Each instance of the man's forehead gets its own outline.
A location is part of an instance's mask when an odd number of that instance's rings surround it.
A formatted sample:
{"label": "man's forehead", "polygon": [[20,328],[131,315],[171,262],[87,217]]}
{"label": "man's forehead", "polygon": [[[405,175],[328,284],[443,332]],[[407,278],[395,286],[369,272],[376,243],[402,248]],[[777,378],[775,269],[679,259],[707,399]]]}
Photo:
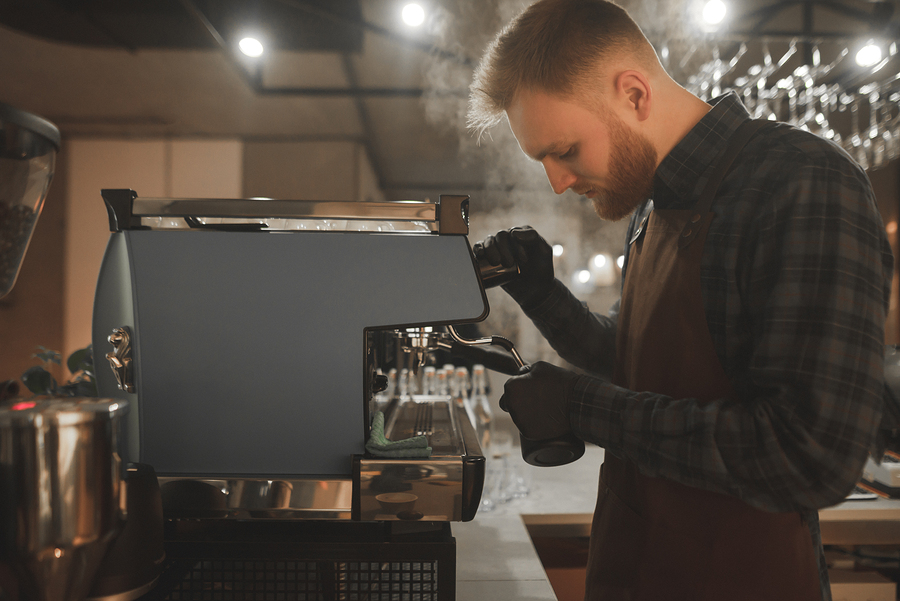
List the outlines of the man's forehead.
{"label": "man's forehead", "polygon": [[566,116],[577,110],[576,106],[566,99],[559,96],[537,91],[528,91],[517,94],[507,111],[507,118],[512,131],[524,153],[534,159],[540,161],[547,155],[565,150],[571,143],[572,132],[569,130],[571,125]]}

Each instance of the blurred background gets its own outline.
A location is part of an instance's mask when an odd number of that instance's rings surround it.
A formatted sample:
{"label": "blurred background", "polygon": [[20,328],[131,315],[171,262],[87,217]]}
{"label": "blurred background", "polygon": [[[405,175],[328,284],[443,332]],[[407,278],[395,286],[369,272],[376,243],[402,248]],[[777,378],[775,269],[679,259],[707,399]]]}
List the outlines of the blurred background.
{"label": "blurred background", "polygon": [[[500,229],[530,223],[555,247],[557,272],[596,311],[605,312],[617,298],[625,222],[606,223],[595,217],[589,201],[572,193],[554,196],[539,165],[524,158],[504,124],[479,143],[465,128],[467,88],[482,52],[499,27],[529,3],[513,0],[223,0],[0,0],[0,101],[47,118],[60,128],[63,142],[49,196],[14,290],[0,301],[0,380],[17,377],[32,364],[38,344],[67,354],[89,343],[94,286],[109,232],[101,188],[132,188],[142,197],[240,198],[253,197],[317,200],[437,200],[442,193],[471,195],[471,243]],[[896,257],[900,143],[898,2],[861,0],[641,0],[622,0],[677,81],[704,99],[735,89],[755,116],[788,121],[838,142],[869,171]],[[513,338],[526,361],[559,360],[500,289],[488,291],[492,311],[482,330]],[[900,338],[895,292],[886,343]]]}

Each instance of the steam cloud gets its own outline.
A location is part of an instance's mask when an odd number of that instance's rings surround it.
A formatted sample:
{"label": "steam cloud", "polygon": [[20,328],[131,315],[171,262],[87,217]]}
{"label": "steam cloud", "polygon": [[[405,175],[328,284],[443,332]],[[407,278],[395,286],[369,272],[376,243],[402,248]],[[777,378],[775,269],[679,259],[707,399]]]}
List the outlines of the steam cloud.
{"label": "steam cloud", "polygon": [[[566,254],[555,261],[557,277],[567,284],[576,271],[584,268],[595,253],[603,252],[617,258],[623,247],[626,221],[615,223],[604,222],[595,215],[590,201],[570,192],[558,197],[552,192],[542,167],[523,155],[506,123],[491,128],[479,146],[475,136],[466,129],[467,96],[457,92],[468,89],[472,78],[472,67],[442,57],[430,56],[424,75],[426,88],[431,92],[424,97],[426,116],[432,126],[458,140],[459,160],[474,173],[481,173],[482,190],[472,191],[473,199],[470,239],[474,242],[501,229],[528,224],[534,226],[551,244],[560,243],[566,247]],[[477,61],[498,30],[529,4],[529,0],[458,0],[445,6],[431,25],[439,47]],[[516,341],[527,360],[559,361],[510,299],[504,293],[490,291],[491,314],[484,326],[486,331],[505,335]],[[683,30],[685,2],[660,3],[635,0],[619,2],[636,20],[651,40],[667,40],[668,56],[674,57],[684,53],[677,40],[690,39]],[[619,286],[613,285],[582,294],[593,310],[603,312],[618,298]]]}

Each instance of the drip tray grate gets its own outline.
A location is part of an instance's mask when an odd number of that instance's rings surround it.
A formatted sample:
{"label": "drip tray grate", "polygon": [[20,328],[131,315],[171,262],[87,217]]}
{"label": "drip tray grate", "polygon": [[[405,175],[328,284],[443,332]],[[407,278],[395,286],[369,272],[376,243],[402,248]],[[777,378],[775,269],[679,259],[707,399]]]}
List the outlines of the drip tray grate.
{"label": "drip tray grate", "polygon": [[438,601],[437,584],[438,562],[329,562],[227,560],[199,561],[162,599],[175,601],[213,600],[232,601]]}
{"label": "drip tray grate", "polygon": [[389,523],[258,523],[218,524],[197,534],[179,536],[170,529],[166,542],[167,563],[155,588],[141,597],[139,601],[451,601],[455,600],[456,548],[448,523],[393,524]]}

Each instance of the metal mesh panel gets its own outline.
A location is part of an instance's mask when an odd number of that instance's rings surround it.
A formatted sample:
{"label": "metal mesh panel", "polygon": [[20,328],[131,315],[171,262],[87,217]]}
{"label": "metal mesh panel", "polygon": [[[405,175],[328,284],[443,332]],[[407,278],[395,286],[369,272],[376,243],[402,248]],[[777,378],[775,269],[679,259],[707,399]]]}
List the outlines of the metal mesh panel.
{"label": "metal mesh panel", "polygon": [[429,601],[438,601],[438,561],[351,562],[256,560],[201,560],[185,572],[183,578],[171,588],[164,599],[174,601]]}

